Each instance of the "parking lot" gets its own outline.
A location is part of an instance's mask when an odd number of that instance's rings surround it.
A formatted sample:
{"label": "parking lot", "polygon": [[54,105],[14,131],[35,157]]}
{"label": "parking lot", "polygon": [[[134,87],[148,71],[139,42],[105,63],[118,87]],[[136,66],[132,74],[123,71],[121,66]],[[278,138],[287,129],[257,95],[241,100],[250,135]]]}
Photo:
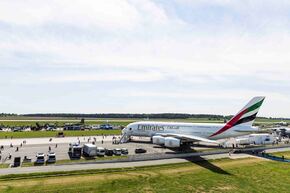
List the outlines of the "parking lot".
{"label": "parking lot", "polygon": [[[27,144],[23,143],[24,139],[10,139],[0,140],[0,146],[3,144],[4,148],[1,152],[1,163],[12,163],[15,157],[20,157],[23,159],[25,155],[32,160],[33,163],[36,159],[36,153],[44,153],[45,155],[50,151],[56,153],[56,160],[66,160],[70,159],[68,152],[70,142],[71,143],[76,143],[85,144],[95,142],[96,147],[102,147],[110,149],[119,148],[127,148],[130,156],[131,155],[135,154],[135,148],[142,148],[146,149],[148,154],[157,153],[173,153],[174,151],[170,149],[161,147],[157,145],[151,144],[149,138],[134,138],[134,142],[119,144],[113,144],[112,136],[103,137],[101,136],[93,136],[89,137],[75,137],[53,138],[40,138],[26,139],[26,143]],[[11,159],[8,159],[10,153],[12,155]],[[11,143],[13,147],[9,147]],[[119,136],[114,136],[118,139]]]}

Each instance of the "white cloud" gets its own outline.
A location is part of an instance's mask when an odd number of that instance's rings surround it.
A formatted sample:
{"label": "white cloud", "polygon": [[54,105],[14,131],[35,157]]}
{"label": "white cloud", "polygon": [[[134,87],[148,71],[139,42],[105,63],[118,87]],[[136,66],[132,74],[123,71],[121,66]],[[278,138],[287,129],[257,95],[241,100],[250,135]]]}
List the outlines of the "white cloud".
{"label": "white cloud", "polygon": [[[186,6],[180,10],[189,9],[188,15],[184,16],[177,8],[174,15],[167,7],[153,1],[115,1],[111,0],[105,1],[66,1],[0,1],[0,66],[2,70],[0,78],[3,85],[8,82],[7,77],[14,77],[9,79],[10,87],[6,87],[7,93],[15,85],[19,85],[36,83],[41,84],[80,84],[104,82],[127,82],[127,90],[126,95],[133,97],[165,98],[189,101],[191,98],[200,101],[231,99],[241,100],[254,95],[264,95],[269,96],[275,105],[271,106],[277,113],[281,106],[279,100],[288,105],[290,82],[290,67],[288,19],[286,12],[290,8],[287,2],[268,5],[250,1],[243,3],[235,1],[180,1],[177,6]],[[156,102],[154,108],[168,109],[168,103],[164,102],[160,107]],[[210,9],[195,15],[196,8],[205,7]],[[189,110],[190,107],[180,108],[180,105],[173,108],[182,111]],[[207,20],[207,16],[212,14],[218,17],[218,23],[215,17]],[[283,110],[281,114],[290,116],[287,110]],[[111,86],[112,94],[119,88]],[[18,70],[14,71],[9,68],[22,70],[23,78]],[[181,87],[190,90],[185,92]],[[138,84],[142,84],[141,92]],[[205,111],[211,111],[209,106]],[[269,107],[267,113],[272,113]]]}

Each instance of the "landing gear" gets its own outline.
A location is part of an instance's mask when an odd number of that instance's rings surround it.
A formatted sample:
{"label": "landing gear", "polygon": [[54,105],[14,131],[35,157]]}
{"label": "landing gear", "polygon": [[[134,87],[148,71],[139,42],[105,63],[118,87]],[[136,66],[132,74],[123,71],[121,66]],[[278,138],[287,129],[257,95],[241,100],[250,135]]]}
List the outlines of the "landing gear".
{"label": "landing gear", "polygon": [[179,151],[184,152],[191,152],[191,148],[192,142],[183,142],[180,144]]}

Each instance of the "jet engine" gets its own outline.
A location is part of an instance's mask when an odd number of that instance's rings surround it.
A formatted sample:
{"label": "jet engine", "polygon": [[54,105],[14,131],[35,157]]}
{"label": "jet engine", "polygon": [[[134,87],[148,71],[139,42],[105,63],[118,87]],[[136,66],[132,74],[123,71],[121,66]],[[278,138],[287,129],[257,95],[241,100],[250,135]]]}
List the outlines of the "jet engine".
{"label": "jet engine", "polygon": [[152,138],[152,142],[153,144],[164,145],[165,143],[165,137],[159,136],[153,136]]}
{"label": "jet engine", "polygon": [[176,147],[180,147],[181,141],[180,139],[177,139],[173,137],[165,137],[165,146],[168,147],[175,148]]}

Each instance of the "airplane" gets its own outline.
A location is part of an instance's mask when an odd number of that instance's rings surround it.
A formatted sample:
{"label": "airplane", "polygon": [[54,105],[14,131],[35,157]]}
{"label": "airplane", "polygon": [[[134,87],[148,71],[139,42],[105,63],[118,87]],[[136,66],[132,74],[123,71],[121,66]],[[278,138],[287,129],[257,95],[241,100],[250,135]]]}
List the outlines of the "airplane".
{"label": "airplane", "polygon": [[215,140],[246,135],[250,133],[260,130],[252,125],[262,104],[265,98],[266,97],[260,96],[253,98],[232,118],[225,124],[194,123],[164,122],[145,121],[135,122],[130,124],[125,127],[122,131],[122,136],[119,143],[129,142],[131,136],[150,137],[153,144],[161,145],[167,147],[171,148],[175,148],[180,147],[185,145],[189,145],[195,142],[204,142],[216,144],[221,144]]}

